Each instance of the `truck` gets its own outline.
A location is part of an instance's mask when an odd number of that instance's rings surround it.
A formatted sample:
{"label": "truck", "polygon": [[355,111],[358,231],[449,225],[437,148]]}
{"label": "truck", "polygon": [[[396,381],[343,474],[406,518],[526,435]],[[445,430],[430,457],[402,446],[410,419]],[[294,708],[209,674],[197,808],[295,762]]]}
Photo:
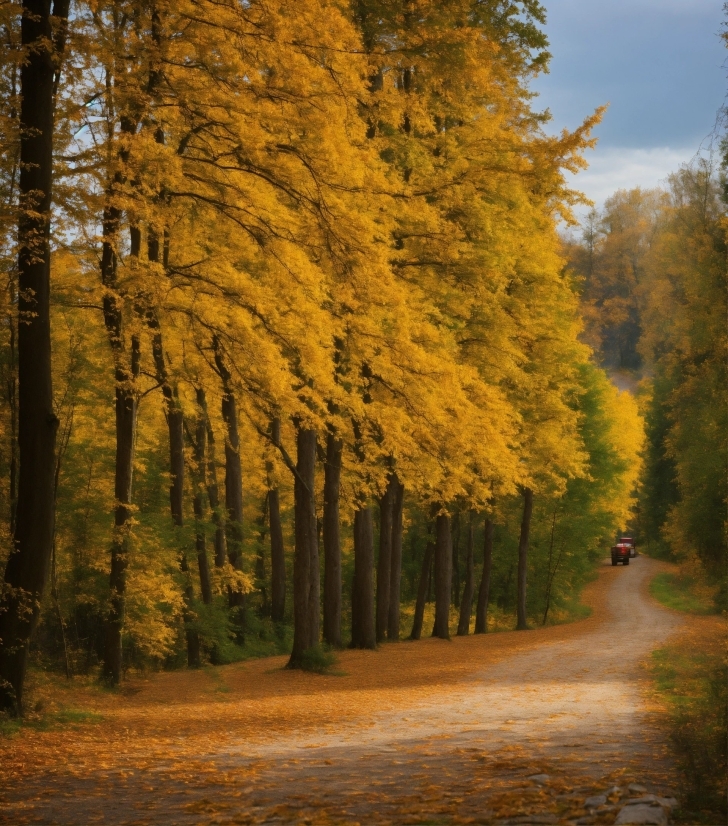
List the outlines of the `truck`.
{"label": "truck", "polygon": [[623,536],[620,540],[620,544],[627,544],[630,548],[630,557],[633,558],[637,556],[636,546],[634,540],[631,536]]}
{"label": "truck", "polygon": [[620,561],[624,565],[629,565],[630,559],[630,550],[632,546],[621,542],[611,547],[611,562],[612,566],[616,566]]}

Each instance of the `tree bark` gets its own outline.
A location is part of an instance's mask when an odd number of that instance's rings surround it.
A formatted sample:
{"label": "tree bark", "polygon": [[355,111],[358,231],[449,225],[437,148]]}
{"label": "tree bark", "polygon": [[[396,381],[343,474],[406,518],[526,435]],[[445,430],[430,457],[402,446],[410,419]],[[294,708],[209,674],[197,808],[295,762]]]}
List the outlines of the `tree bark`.
{"label": "tree bark", "polygon": [[478,634],[487,632],[487,616],[492,565],[492,558],[494,531],[495,525],[491,519],[486,519],[484,529],[484,558],[482,575],[478,595],[476,614],[475,633]]}
{"label": "tree bark", "polygon": [[[118,291],[116,242],[121,213],[117,207],[107,202],[102,219],[102,234],[101,278],[105,292],[103,298],[104,323],[114,358],[115,370],[115,418],[116,430],[114,534],[110,554],[110,606],[105,629],[103,667],[102,672],[105,680],[112,685],[118,685],[122,677],[122,639],[125,614],[127,554],[132,515],[132,487],[138,398],[136,384],[140,371],[140,341],[138,336],[132,335],[130,344],[131,354],[127,356],[123,324],[123,309]],[[141,236],[137,227],[130,229],[131,257],[137,260],[140,250]],[[107,195],[110,200],[114,192],[125,180],[123,169],[115,173],[112,189]],[[122,119],[121,130],[128,134],[134,131],[135,125],[128,119]],[[122,150],[119,155],[123,163],[127,160],[126,150]]]}
{"label": "tree bark", "polygon": [[342,585],[339,506],[341,465],[343,449],[343,441],[330,432],[327,437],[325,469],[323,515],[324,573],[324,603],[323,636],[326,643],[339,649],[342,645],[341,622],[342,598]]}
{"label": "tree bark", "polygon": [[355,511],[354,524],[354,546],[355,564],[352,591],[352,635],[351,648],[376,649],[376,637],[374,607],[374,548],[372,514],[371,507],[361,507]]}
{"label": "tree bark", "polygon": [[452,604],[459,607],[460,601],[460,577],[459,552],[461,533],[461,516],[459,511],[455,513],[452,520],[451,535],[452,561]]}
{"label": "tree bark", "polygon": [[530,525],[533,507],[533,491],[529,488],[525,488],[523,492],[524,502],[523,514],[520,533],[518,553],[518,565],[517,584],[518,588],[517,599],[517,630],[528,630],[526,610],[527,565]]}
{"label": "tree bark", "polygon": [[315,487],[316,431],[309,429],[299,428],[297,432],[297,462],[294,480],[295,542],[293,579],[294,625],[293,647],[288,666],[292,668],[301,667],[303,653],[318,642],[318,628],[312,629],[311,624],[313,613],[310,609],[311,587],[311,567],[312,549],[317,543],[317,529],[314,493]]}
{"label": "tree bark", "polygon": [[386,638],[389,614],[393,528],[393,512],[397,483],[393,473],[389,478],[385,493],[380,499],[380,524],[379,553],[377,567],[376,626],[376,642],[382,642]]}
{"label": "tree bark", "polygon": [[280,513],[279,492],[277,488],[268,491],[268,504],[271,547],[271,618],[276,622],[283,621],[285,613],[286,578],[285,557],[285,551]]}
{"label": "tree bark", "polygon": [[437,515],[436,524],[435,579],[435,619],[432,636],[450,640],[449,625],[449,613],[452,590],[452,546],[450,518],[449,514],[445,513]]}
{"label": "tree bark", "polygon": [[[282,622],[285,614],[286,576],[285,557],[285,552],[280,511],[279,491],[277,487],[268,490],[268,507],[271,550],[271,617],[274,622]],[[272,422],[272,433],[274,444],[280,444],[280,420],[275,418]]]}
{"label": "tree bark", "polygon": [[50,0],[25,0],[22,4],[21,41],[25,54],[21,69],[19,218],[18,225],[18,361],[19,407],[18,450],[19,463],[18,492],[13,548],[5,570],[6,593],[0,604],[0,709],[22,714],[22,696],[30,637],[37,622],[38,606],[45,586],[51,555],[54,517],[53,492],[56,435],[59,423],[53,408],[50,315],[50,214],[52,199],[54,79],[61,44],[54,43],[52,17],[63,27],[68,14],[68,1],[54,4],[52,15]]}
{"label": "tree bark", "polygon": [[[242,473],[236,404],[232,383],[232,378],[224,359],[221,345],[218,336],[213,336],[213,347],[216,366],[223,384],[222,415],[227,431],[225,443],[225,492],[227,543],[228,558],[232,566],[237,570],[243,570],[243,496]],[[229,597],[231,607],[244,607],[244,593],[230,590]]]}
{"label": "tree bark", "polygon": [[[137,395],[135,386],[140,370],[140,344],[137,336],[131,336],[131,368],[128,373],[122,366],[121,358],[117,357],[115,402],[116,420],[115,497],[116,502],[114,532],[111,550],[110,591],[110,607],[106,625],[103,671],[104,677],[111,685],[119,685],[122,675],[122,637],[125,613],[127,554],[132,514],[132,491],[137,409]],[[116,310],[114,301],[112,327],[121,333],[121,312]]]}
{"label": "tree bark", "polygon": [[204,413],[206,428],[206,462],[205,481],[210,508],[212,512],[212,519],[215,526],[214,551],[214,559],[215,567],[222,568],[225,562],[227,551],[224,516],[221,511],[217,475],[217,464],[215,454],[215,447],[214,432],[211,426],[207,409],[206,396],[204,389],[200,388],[198,392],[198,401]]}
{"label": "tree bark", "polygon": [[198,416],[196,427],[194,448],[195,468],[195,493],[193,503],[195,522],[196,548],[202,599],[205,604],[212,604],[212,590],[210,572],[206,546],[205,515],[205,504],[204,500],[207,445],[207,421],[204,391],[199,387],[196,391],[196,396],[198,407]]}
{"label": "tree bark", "polygon": [[463,591],[460,612],[457,635],[462,636],[469,634],[470,623],[474,590],[474,563],[473,556],[474,534],[474,515],[471,510],[469,521],[466,560],[466,565],[465,586]]}
{"label": "tree bark", "polygon": [[404,488],[395,474],[396,488],[393,506],[392,529],[392,545],[391,568],[388,621],[387,634],[389,640],[399,640],[400,632],[400,602],[403,524],[403,506]]}
{"label": "tree bark", "polygon": [[411,640],[419,640],[421,636],[424,615],[424,611],[431,580],[433,563],[435,552],[435,543],[428,541],[422,565],[415,610],[413,626],[410,637]]}

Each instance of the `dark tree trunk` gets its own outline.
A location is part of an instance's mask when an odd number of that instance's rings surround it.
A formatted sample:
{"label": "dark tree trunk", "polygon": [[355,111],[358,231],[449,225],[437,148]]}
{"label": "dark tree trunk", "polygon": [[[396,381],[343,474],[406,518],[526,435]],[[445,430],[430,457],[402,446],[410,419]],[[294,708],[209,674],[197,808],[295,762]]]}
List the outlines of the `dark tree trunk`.
{"label": "dark tree trunk", "polygon": [[215,454],[215,446],[214,433],[211,426],[207,409],[205,390],[201,388],[198,391],[198,401],[204,413],[206,428],[207,443],[206,452],[206,488],[213,521],[215,526],[214,555],[215,566],[221,569],[224,565],[227,553],[224,516],[221,511],[217,475],[217,466]]}
{"label": "dark tree trunk", "polygon": [[456,512],[452,520],[451,536],[452,558],[452,604],[459,607],[460,601],[460,577],[459,554],[461,531],[461,517],[460,512]]}
{"label": "dark tree trunk", "polygon": [[392,548],[388,622],[387,635],[389,640],[399,640],[400,630],[400,602],[403,524],[403,504],[404,488],[395,475],[396,487],[393,506],[392,529]]}
{"label": "dark tree trunk", "polygon": [[198,387],[196,394],[198,409],[198,417],[196,427],[194,448],[195,468],[195,493],[193,502],[195,521],[196,547],[202,598],[205,604],[212,604],[212,593],[211,580],[206,545],[205,516],[205,476],[207,445],[207,420],[204,391]]}
{"label": "dark tree trunk", "polygon": [[465,585],[462,596],[457,634],[460,636],[468,635],[469,631],[474,590],[474,561],[473,556],[474,534],[474,515],[471,510],[469,521],[466,560]]}
{"label": "dark tree trunk", "polygon": [[[128,373],[121,365],[121,353],[117,357],[115,402],[116,420],[115,494],[116,501],[114,535],[111,548],[110,595],[110,607],[106,625],[103,672],[106,680],[113,685],[119,685],[122,675],[122,637],[125,613],[127,555],[132,514],[132,490],[137,408],[137,397],[135,385],[140,369],[140,346],[138,337],[133,335],[131,343],[131,369]],[[121,313],[114,302],[109,314],[114,330],[117,324],[121,333]]]}
{"label": "dark tree trunk", "polygon": [[376,638],[374,608],[374,548],[372,514],[371,508],[366,507],[356,510],[354,520],[354,549],[355,563],[352,590],[352,635],[351,648],[376,649]]}
{"label": "dark tree trunk", "polygon": [[[9,453],[9,526],[11,535],[15,533],[17,499],[18,463],[18,446],[17,442],[18,434],[17,364],[16,348],[17,328],[17,319],[10,317],[9,322],[9,377],[7,383],[7,402],[10,414]],[[11,287],[11,293],[10,300],[13,304],[17,302],[17,285]]]}
{"label": "dark tree trunk", "polygon": [[[285,611],[285,599],[286,579],[285,554],[280,511],[279,492],[277,487],[269,489],[267,499],[268,520],[270,531],[271,561],[271,617],[274,622],[283,622]],[[280,420],[276,418],[271,423],[273,441],[276,445],[280,444]],[[269,481],[273,467],[271,463],[268,467]]]}
{"label": "dark tree trunk", "polygon": [[53,406],[50,315],[50,220],[53,161],[53,104],[54,80],[59,54],[54,55],[53,29],[51,17],[55,16],[63,29],[68,13],[68,2],[55,3],[52,16],[50,0],[25,0],[22,4],[21,41],[26,53],[21,70],[19,219],[18,226],[18,360],[19,406],[18,451],[19,462],[18,494],[13,547],[5,572],[6,592],[0,603],[0,709],[22,714],[22,695],[29,641],[36,622],[50,562],[54,519],[53,492],[56,435],[58,423]]}
{"label": "dark tree trunk", "polygon": [[494,531],[495,525],[491,519],[486,519],[484,529],[484,558],[482,575],[478,595],[476,614],[475,633],[478,634],[487,632],[487,616],[492,565],[492,558]]}
{"label": "dark tree trunk", "polygon": [[[132,517],[132,489],[138,395],[136,383],[140,370],[140,340],[135,334],[131,338],[131,355],[127,356],[123,325],[123,309],[118,292],[116,243],[121,214],[118,208],[109,203],[104,210],[102,222],[103,241],[101,263],[101,278],[104,289],[103,306],[104,323],[114,358],[115,372],[116,453],[115,462],[115,524],[110,556],[110,604],[105,631],[103,665],[104,679],[112,685],[119,685],[122,675],[122,640],[125,611],[127,555]],[[131,257],[139,258],[141,237],[137,227],[132,227],[130,233]],[[109,200],[124,181],[124,170],[118,170],[114,178],[114,186],[108,194]],[[134,131],[134,123],[124,118],[121,124],[122,131],[128,134]],[[123,149],[119,156],[124,163],[127,159]]]}
{"label": "dark tree trunk", "polygon": [[389,605],[390,601],[393,513],[397,483],[394,475],[390,475],[385,493],[380,500],[380,524],[379,553],[377,567],[376,627],[376,642],[382,642],[386,637],[389,615]]}
{"label": "dark tree trunk", "polygon": [[339,649],[342,645],[341,620],[342,598],[342,585],[339,506],[341,466],[343,447],[343,442],[330,432],[327,437],[325,469],[323,515],[323,540],[325,561],[324,565],[323,638],[330,645]]}
{"label": "dark tree trunk", "polygon": [[450,516],[446,513],[437,515],[436,526],[436,544],[434,569],[435,573],[435,619],[432,636],[450,640],[449,625],[449,613],[452,589],[452,546]]}
{"label": "dark tree trunk", "polygon": [[432,576],[432,570],[435,551],[435,542],[428,542],[426,548],[423,560],[420,577],[416,602],[413,626],[410,639],[415,640],[420,640],[422,630],[425,606]]}
{"label": "dark tree trunk", "polygon": [[258,547],[256,556],[255,571],[256,583],[261,596],[260,614],[265,617],[270,616],[270,604],[267,585],[267,576],[264,551],[268,530],[268,509],[269,497],[267,492],[262,503],[262,509],[258,520],[259,530],[259,536]]}
{"label": "dark tree trunk", "polygon": [[294,620],[294,632],[293,647],[288,667],[301,667],[303,653],[318,642],[318,628],[311,629],[312,612],[309,603],[311,595],[311,567],[312,549],[317,545],[317,530],[314,493],[315,489],[316,431],[309,429],[297,429],[297,461],[294,485],[295,541],[293,580]]}
{"label": "dark tree trunk", "polygon": [[[232,377],[225,362],[219,339],[214,335],[213,344],[216,365],[223,384],[222,414],[227,430],[225,445],[225,493],[227,540],[228,557],[231,564],[236,570],[243,570],[243,490],[236,403],[232,385]],[[230,607],[244,607],[244,596],[242,592],[230,591]]]}
{"label": "dark tree trunk", "polygon": [[524,505],[518,549],[517,600],[517,630],[528,630],[526,611],[527,563],[529,540],[530,525],[533,507],[533,492],[529,487],[523,490]]}
{"label": "dark tree trunk", "polygon": [[280,512],[279,492],[276,487],[268,492],[268,503],[271,549],[271,618],[276,622],[283,621],[285,612],[286,577],[285,552]]}

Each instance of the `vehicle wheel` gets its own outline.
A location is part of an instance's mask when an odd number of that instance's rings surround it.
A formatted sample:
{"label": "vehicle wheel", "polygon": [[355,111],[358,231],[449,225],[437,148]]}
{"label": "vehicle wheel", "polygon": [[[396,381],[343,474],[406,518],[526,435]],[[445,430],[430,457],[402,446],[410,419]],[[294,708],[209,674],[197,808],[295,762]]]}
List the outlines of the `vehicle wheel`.
{"label": "vehicle wheel", "polygon": [[625,566],[629,565],[630,560],[628,558],[624,560],[624,564]]}
{"label": "vehicle wheel", "polygon": [[611,560],[612,566],[616,566],[617,564],[617,560],[615,559],[613,559]]}

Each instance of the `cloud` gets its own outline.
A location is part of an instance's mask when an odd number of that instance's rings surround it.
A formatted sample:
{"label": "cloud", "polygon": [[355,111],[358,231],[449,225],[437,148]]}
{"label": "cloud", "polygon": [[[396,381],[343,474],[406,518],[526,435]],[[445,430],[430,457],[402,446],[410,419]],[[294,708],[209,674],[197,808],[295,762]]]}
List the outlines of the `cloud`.
{"label": "cloud", "polygon": [[681,165],[688,163],[697,155],[695,146],[679,149],[666,147],[646,148],[627,148],[613,147],[598,149],[586,157],[591,166],[571,179],[572,186],[581,191],[596,203],[596,207],[601,207],[605,199],[619,189],[632,189],[638,187],[647,189],[666,185],[668,175],[678,170]]}

